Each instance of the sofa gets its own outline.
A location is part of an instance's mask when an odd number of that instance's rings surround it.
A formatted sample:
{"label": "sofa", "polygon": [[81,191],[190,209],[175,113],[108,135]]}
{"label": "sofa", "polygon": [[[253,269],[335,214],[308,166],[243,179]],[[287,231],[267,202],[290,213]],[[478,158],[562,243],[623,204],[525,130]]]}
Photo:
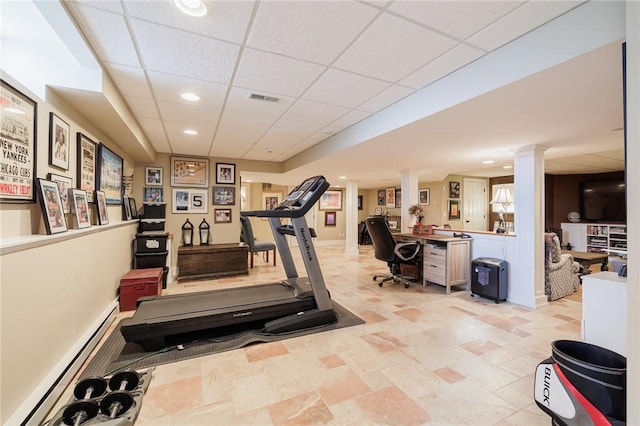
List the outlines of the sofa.
{"label": "sofa", "polygon": [[556,233],[545,233],[545,293],[549,301],[554,301],[574,293],[580,287],[580,277],[579,279],[580,266],[573,258],[571,254],[561,254],[561,248],[560,241]]}

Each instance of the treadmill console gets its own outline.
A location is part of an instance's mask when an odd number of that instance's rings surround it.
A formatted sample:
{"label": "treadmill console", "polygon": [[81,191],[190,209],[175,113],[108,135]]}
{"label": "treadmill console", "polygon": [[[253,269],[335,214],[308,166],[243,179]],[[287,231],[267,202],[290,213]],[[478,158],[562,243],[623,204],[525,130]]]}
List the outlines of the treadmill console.
{"label": "treadmill console", "polygon": [[281,203],[272,210],[248,211],[240,213],[244,216],[281,217],[300,217],[306,214],[311,208],[320,198],[324,192],[328,189],[330,185],[323,176],[316,176],[307,179],[302,183],[296,187],[285,197]]}

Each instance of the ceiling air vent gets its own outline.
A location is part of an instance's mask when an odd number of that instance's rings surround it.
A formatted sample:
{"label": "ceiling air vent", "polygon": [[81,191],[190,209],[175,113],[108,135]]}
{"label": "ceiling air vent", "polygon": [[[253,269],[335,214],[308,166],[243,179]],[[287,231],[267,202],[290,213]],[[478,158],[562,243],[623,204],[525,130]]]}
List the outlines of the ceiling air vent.
{"label": "ceiling air vent", "polygon": [[250,93],[249,96],[250,99],[271,102],[278,102],[280,98],[260,94],[252,93]]}

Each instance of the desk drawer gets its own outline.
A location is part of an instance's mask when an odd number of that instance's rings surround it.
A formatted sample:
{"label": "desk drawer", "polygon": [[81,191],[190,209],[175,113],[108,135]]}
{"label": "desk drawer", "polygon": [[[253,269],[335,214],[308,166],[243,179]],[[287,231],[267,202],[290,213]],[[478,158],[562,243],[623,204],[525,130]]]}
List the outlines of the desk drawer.
{"label": "desk drawer", "polygon": [[425,246],[423,254],[424,263],[426,264],[428,262],[435,265],[444,267],[446,259],[446,250],[430,248]]}
{"label": "desk drawer", "polygon": [[444,267],[439,266],[432,264],[428,262],[425,262],[424,265],[423,273],[425,281],[429,281],[430,282],[442,285],[446,285],[446,272]]}

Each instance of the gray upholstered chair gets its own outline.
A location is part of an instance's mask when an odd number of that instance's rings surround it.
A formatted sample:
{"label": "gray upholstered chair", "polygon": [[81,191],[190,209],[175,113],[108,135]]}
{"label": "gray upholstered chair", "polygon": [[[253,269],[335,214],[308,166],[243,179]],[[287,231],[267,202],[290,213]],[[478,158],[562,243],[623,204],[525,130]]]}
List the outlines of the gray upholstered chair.
{"label": "gray upholstered chair", "polygon": [[266,261],[269,262],[269,252],[273,250],[273,265],[276,266],[276,245],[272,242],[257,242],[252,230],[250,218],[241,216],[240,218],[241,228],[241,240],[249,246],[250,268],[253,268],[254,264],[253,256],[257,253],[266,253]]}
{"label": "gray upholstered chair", "polygon": [[560,242],[558,236],[554,233],[545,233],[545,293],[550,301],[559,299],[574,293],[579,288],[580,282],[579,274],[580,270],[580,266],[573,258],[571,254],[562,254]]}

